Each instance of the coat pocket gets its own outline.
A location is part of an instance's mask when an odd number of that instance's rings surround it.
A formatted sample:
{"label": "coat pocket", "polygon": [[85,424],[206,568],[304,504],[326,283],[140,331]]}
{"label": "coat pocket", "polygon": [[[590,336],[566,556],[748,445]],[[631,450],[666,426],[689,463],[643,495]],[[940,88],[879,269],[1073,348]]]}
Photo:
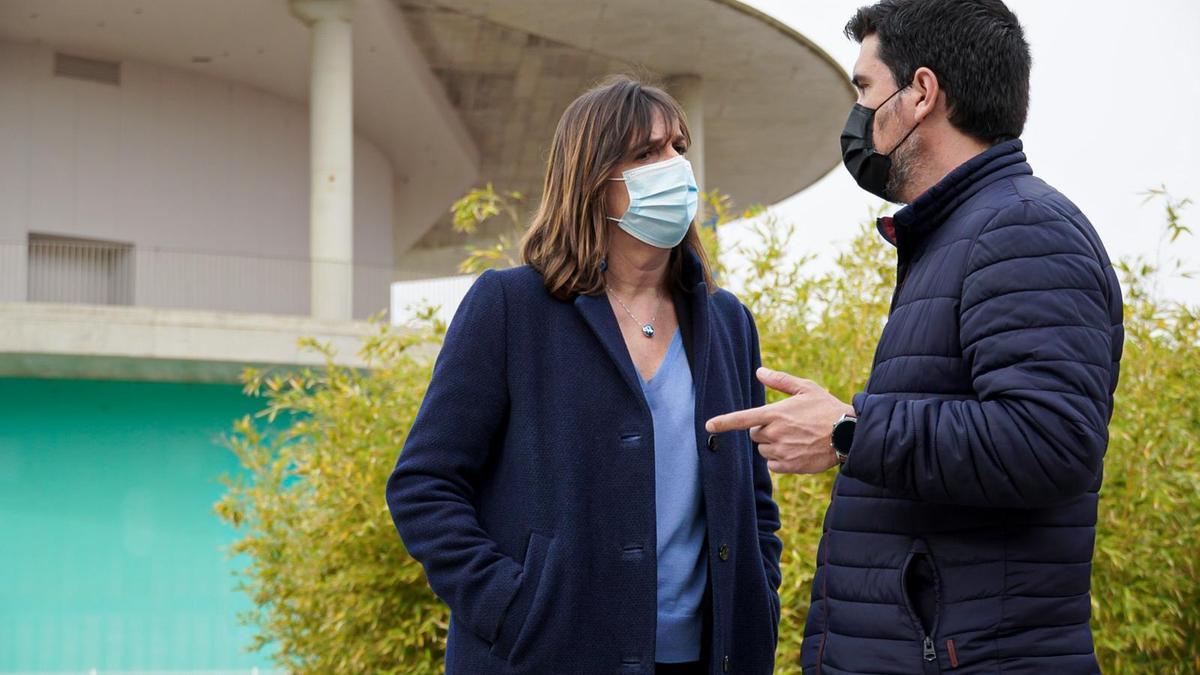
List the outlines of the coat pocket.
{"label": "coat pocket", "polygon": [[936,638],[941,610],[940,595],[940,580],[933,557],[921,549],[909,554],[901,570],[899,590],[916,632],[920,636],[922,657],[925,663],[925,672],[939,672],[939,658]]}
{"label": "coat pocket", "polygon": [[541,585],[553,540],[540,532],[532,532],[526,549],[520,583],[520,587],[505,613],[498,636],[491,649],[491,655],[505,661],[510,661],[513,655],[514,648],[523,635],[526,624]]}
{"label": "coat pocket", "polygon": [[759,559],[762,572],[763,585],[767,597],[768,605],[768,615],[770,623],[771,649],[773,653],[778,648],[778,631],[781,614],[780,598],[777,590],[773,588],[769,582],[766,570],[766,563],[760,549]]}
{"label": "coat pocket", "polygon": [[910,554],[908,558],[902,574],[902,592],[915,624],[922,634],[931,636],[936,633],[938,619],[940,612],[940,591],[937,570],[931,555],[919,552]]}

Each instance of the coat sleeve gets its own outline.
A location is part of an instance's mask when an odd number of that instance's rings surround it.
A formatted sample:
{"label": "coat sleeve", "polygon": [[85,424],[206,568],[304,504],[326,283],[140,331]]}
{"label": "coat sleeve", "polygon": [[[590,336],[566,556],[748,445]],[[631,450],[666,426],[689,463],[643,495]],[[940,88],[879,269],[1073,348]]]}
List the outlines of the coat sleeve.
{"label": "coat sleeve", "polygon": [[386,499],[396,528],[410,554],[423,565],[431,588],[449,606],[455,618],[486,642],[495,643],[508,608],[520,585],[521,565],[503,553],[482,527],[472,499],[478,476],[499,442],[508,412],[508,391],[506,383],[505,297],[500,275],[489,270],[477,280],[463,300],[447,332],[424,399],[386,488]]}
{"label": "coat sleeve", "polygon": [[1102,256],[1079,228],[1045,206],[1023,201],[997,214],[976,239],[969,254],[962,288],[959,325],[962,354],[970,371],[975,398],[966,400],[903,399],[890,395],[858,394],[853,401],[860,418],[848,461],[842,471],[851,477],[919,500],[952,504],[1005,507],[1037,507],[1064,501],[1089,491],[1098,480],[1108,439],[1107,425],[1112,413],[1113,335],[1109,307],[1113,300]]}
{"label": "coat sleeve", "polygon": [[[782,580],[780,562],[782,550],[782,543],[776,533],[781,527],[779,508],[773,498],[773,482],[765,459],[757,450],[757,444],[753,444],[753,473],[759,544],[767,579],[772,590],[777,594]],[[751,380],[751,407],[759,407],[765,404],[765,387],[756,377],[757,370],[761,365],[761,358],[758,332],[752,315],[748,309],[743,306],[749,324],[750,346],[752,356],[750,376]],[[779,608],[777,603],[776,607],[777,621]]]}

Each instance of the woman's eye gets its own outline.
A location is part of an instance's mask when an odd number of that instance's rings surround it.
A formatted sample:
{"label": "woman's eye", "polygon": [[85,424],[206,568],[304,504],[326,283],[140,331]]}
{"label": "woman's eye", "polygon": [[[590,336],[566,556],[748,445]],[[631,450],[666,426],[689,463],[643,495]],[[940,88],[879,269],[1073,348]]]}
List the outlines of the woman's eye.
{"label": "woman's eye", "polygon": [[641,153],[634,158],[638,161],[648,159],[650,155],[649,151],[646,151]]}
{"label": "woman's eye", "polygon": [[676,152],[681,155],[686,154],[687,150],[687,146],[680,144],[673,146]]}

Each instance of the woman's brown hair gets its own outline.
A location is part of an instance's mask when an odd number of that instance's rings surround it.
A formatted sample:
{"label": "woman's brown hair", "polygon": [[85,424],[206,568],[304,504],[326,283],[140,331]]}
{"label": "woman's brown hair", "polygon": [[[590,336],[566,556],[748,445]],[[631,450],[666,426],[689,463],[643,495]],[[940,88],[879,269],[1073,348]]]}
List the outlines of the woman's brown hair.
{"label": "woman's brown hair", "polygon": [[[664,91],[627,76],[614,76],[581,95],[567,107],[556,128],[547,165],[541,202],[522,244],[523,260],[541,274],[551,295],[564,300],[577,295],[597,295],[606,289],[600,263],[608,256],[609,238],[604,195],[610,174],[632,151],[647,144],[651,136],[655,113],[661,114],[668,130],[677,125],[687,144],[691,139],[681,106]],[[709,290],[715,290],[708,261],[694,221],[683,241],[671,251],[668,273],[670,283],[682,287],[683,261],[689,249],[699,258]]]}

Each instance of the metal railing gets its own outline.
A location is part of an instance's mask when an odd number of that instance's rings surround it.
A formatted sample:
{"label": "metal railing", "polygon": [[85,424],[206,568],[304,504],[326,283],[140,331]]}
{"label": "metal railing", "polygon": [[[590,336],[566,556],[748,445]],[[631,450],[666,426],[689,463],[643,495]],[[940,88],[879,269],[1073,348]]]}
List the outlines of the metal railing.
{"label": "metal railing", "polygon": [[93,242],[77,242],[46,238],[31,238],[28,244],[27,264],[27,293],[29,301],[42,302],[75,302],[93,304],[126,305],[133,302],[134,267],[131,246]]}
{"label": "metal railing", "polygon": [[354,317],[359,318],[389,309],[389,288],[395,273],[391,266],[360,263],[346,264],[294,257],[211,252],[32,236],[25,242],[0,242],[0,302],[39,302],[150,307],[154,308],[261,313],[303,316],[310,314],[310,283],[314,261],[325,267],[343,265],[352,276],[354,292]]}

